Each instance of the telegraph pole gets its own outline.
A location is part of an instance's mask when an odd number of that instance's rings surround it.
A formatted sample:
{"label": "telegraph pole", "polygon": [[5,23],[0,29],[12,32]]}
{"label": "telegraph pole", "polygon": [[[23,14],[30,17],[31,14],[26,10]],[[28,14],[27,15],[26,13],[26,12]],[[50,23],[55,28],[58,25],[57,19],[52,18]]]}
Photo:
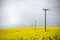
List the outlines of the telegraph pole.
{"label": "telegraph pole", "polygon": [[46,11],[50,10],[48,9],[44,9],[43,7],[43,9],[45,12],[45,33],[46,31]]}
{"label": "telegraph pole", "polygon": [[35,21],[35,31],[36,29],[36,19]]}
{"label": "telegraph pole", "polygon": [[33,23],[31,23],[31,27],[33,27]]}

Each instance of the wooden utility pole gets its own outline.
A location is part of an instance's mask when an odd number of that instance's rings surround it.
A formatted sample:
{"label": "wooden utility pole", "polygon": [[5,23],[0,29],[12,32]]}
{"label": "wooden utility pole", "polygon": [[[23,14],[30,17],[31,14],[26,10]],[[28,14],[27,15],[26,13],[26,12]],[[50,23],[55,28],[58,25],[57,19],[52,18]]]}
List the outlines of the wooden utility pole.
{"label": "wooden utility pole", "polygon": [[36,19],[35,21],[35,31],[36,29]]}
{"label": "wooden utility pole", "polygon": [[46,11],[50,10],[48,9],[44,9],[43,7],[43,9],[45,12],[45,33],[46,31]]}
{"label": "wooden utility pole", "polygon": [[31,27],[33,27],[33,23],[31,23]]}

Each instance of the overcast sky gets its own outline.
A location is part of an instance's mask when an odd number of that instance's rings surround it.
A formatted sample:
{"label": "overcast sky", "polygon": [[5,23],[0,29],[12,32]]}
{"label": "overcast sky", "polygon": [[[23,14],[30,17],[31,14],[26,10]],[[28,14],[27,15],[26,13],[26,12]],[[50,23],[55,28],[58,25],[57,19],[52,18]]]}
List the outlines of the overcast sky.
{"label": "overcast sky", "polygon": [[0,8],[1,8],[0,13],[1,14],[0,17],[0,28],[6,28],[13,27],[17,27],[21,26],[19,27],[24,26],[28,26],[32,24],[32,22],[34,26],[34,21],[35,19],[37,23],[35,24],[40,25],[44,25],[44,19],[45,17],[44,16],[45,14],[43,10],[41,9],[46,8],[50,10],[48,11],[47,12],[47,25],[54,25],[52,26],[56,25],[60,25],[60,0],[0,0],[0,5],[1,3]]}

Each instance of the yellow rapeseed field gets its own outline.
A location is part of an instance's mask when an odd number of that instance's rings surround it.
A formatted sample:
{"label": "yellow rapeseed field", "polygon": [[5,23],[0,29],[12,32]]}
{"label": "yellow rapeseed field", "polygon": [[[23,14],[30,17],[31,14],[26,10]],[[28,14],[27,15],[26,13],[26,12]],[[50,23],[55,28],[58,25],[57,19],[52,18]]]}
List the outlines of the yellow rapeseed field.
{"label": "yellow rapeseed field", "polygon": [[34,26],[27,26],[29,27],[17,28],[12,28],[4,29],[0,29],[0,40],[60,40],[60,26],[47,26],[47,31],[45,33],[44,28],[44,26],[36,26],[36,30]]}

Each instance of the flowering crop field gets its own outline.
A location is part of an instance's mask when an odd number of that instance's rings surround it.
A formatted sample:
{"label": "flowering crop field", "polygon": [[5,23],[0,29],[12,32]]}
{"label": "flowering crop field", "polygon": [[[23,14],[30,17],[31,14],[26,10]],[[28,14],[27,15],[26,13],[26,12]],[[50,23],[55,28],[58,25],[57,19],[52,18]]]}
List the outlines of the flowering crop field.
{"label": "flowering crop field", "polygon": [[37,26],[35,30],[34,25],[33,27],[29,27],[19,28],[12,28],[4,29],[0,29],[0,40],[60,40],[60,26],[47,26],[47,31],[45,33],[44,28],[43,26]]}

